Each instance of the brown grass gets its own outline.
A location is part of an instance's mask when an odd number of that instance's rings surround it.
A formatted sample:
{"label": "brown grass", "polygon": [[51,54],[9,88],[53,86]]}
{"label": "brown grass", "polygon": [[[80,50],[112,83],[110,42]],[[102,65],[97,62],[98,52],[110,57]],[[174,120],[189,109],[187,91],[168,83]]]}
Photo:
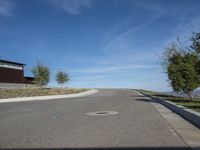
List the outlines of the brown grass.
{"label": "brown grass", "polygon": [[72,94],[83,92],[89,90],[87,89],[81,89],[65,88],[21,88],[19,89],[0,89],[0,99],[7,98],[23,97],[38,96],[57,95]]}

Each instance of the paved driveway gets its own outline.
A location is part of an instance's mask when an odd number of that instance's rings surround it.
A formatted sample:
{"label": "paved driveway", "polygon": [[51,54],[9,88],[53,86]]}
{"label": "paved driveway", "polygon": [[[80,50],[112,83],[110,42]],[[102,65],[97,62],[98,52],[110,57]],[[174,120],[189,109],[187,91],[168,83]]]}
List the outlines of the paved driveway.
{"label": "paved driveway", "polygon": [[[44,101],[18,102],[16,103],[4,103],[0,104],[0,147],[3,148],[89,148],[101,148],[142,149],[153,149],[151,148],[165,149],[162,147],[171,147],[183,149],[187,146],[183,140],[177,135],[160,114],[153,106],[134,90],[112,89],[102,89],[97,93],[86,97],[67,99],[59,99]],[[103,115],[95,116],[85,115],[87,113],[96,111],[115,111],[119,113],[115,115]]]}

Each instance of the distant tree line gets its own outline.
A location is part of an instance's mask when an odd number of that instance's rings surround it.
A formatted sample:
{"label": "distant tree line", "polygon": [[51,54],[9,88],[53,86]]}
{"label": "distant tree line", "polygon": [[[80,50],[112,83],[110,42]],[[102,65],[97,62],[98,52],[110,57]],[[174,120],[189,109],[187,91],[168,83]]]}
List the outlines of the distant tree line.
{"label": "distant tree line", "polygon": [[[47,86],[50,80],[50,73],[51,75],[50,68],[48,66],[43,64],[44,63],[38,62],[37,61],[36,67],[35,65],[32,69],[32,72],[34,77],[34,81],[33,82],[38,85],[38,86],[43,87]],[[56,74],[55,80],[56,80],[58,84],[62,86],[64,84],[69,81],[69,76],[66,72],[62,71],[58,71]]]}
{"label": "distant tree line", "polygon": [[200,87],[200,33],[193,33],[193,35],[189,42],[191,42],[190,46],[183,46],[180,42],[172,43],[167,47],[166,47],[164,52],[163,55],[162,64],[164,67],[165,72],[167,75],[171,86],[175,92],[179,93],[181,92],[187,94],[192,100],[192,93],[196,88]]}

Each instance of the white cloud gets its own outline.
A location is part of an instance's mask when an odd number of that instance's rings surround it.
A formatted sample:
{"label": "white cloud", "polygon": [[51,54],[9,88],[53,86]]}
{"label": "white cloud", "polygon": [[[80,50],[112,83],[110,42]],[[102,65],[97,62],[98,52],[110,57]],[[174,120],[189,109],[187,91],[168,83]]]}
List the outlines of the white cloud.
{"label": "white cloud", "polygon": [[83,9],[87,9],[91,7],[91,4],[92,0],[51,0],[51,3],[52,5],[61,9],[67,13],[72,14],[70,15],[75,15],[80,13]]}
{"label": "white cloud", "polygon": [[103,66],[91,68],[80,69],[76,70],[71,70],[71,72],[76,72],[77,74],[77,72],[81,73],[79,72],[84,73],[107,73],[111,72],[112,73],[117,71],[117,72],[129,70],[128,71],[135,69],[154,69],[159,68],[159,66],[151,65],[124,65],[122,66]]}
{"label": "white cloud", "polygon": [[127,38],[127,37],[135,32],[140,30],[147,26],[153,22],[161,16],[159,14],[158,16],[154,16],[148,21],[144,22],[144,23],[132,28],[130,28],[122,33],[112,38],[112,40],[109,40],[111,41],[107,43],[103,50],[105,52],[107,52],[113,49],[116,49],[116,47],[120,47],[118,48],[125,46],[123,45],[127,45],[126,41],[127,43],[130,39]]}
{"label": "white cloud", "polygon": [[198,16],[195,16],[186,23],[179,23],[179,25],[175,28],[174,33],[175,35],[176,33],[176,36],[186,37],[187,39],[191,38],[192,34],[192,32],[199,32],[200,28],[200,15],[196,15]]}
{"label": "white cloud", "polygon": [[163,7],[162,6],[160,2],[159,1],[157,2],[152,1],[148,0],[149,1],[144,1],[138,0],[140,1],[134,1],[133,4],[134,6],[139,8],[148,10],[152,11],[161,15],[162,13],[162,15],[166,13],[167,10]]}
{"label": "white cloud", "polygon": [[13,15],[13,11],[14,7],[13,2],[10,0],[0,0],[0,16],[12,16]]}

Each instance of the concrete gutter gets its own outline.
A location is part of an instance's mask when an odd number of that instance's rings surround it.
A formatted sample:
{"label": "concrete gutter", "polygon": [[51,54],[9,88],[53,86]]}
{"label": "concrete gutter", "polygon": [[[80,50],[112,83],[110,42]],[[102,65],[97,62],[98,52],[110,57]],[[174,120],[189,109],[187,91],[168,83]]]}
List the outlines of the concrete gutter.
{"label": "concrete gutter", "polygon": [[157,97],[142,93],[143,92],[137,91],[140,93],[141,93],[146,96],[150,97],[157,102],[163,105],[171,110],[180,116],[194,125],[198,128],[200,129],[200,113],[187,108],[183,106],[181,106],[169,101],[161,99],[162,98],[157,98]]}
{"label": "concrete gutter", "polygon": [[90,89],[92,90],[88,90],[88,91],[75,94],[60,95],[56,95],[42,96],[26,97],[12,98],[4,99],[0,99],[0,103],[16,102],[27,101],[43,100],[59,99],[67,98],[71,98],[80,97],[86,96],[97,93],[99,91],[95,89]]}

